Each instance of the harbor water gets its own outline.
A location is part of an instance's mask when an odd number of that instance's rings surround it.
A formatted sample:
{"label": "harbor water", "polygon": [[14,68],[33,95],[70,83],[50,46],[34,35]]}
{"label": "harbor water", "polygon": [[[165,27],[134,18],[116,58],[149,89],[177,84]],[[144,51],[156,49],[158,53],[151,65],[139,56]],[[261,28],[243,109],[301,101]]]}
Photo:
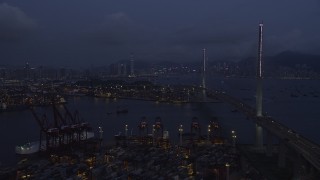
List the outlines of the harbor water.
{"label": "harbor water", "polygon": [[[88,97],[69,97],[67,106],[72,111],[78,110],[81,118],[84,122],[89,122],[97,135],[99,125],[103,130],[103,136],[105,143],[112,142],[114,135],[121,133],[125,134],[125,125],[128,124],[128,134],[138,134],[138,125],[143,116],[145,116],[149,125],[149,133],[151,133],[151,128],[157,117],[161,118],[164,125],[164,129],[169,131],[170,141],[178,143],[178,128],[181,123],[184,128],[184,132],[189,132],[191,122],[193,117],[197,117],[200,123],[202,135],[206,133],[208,123],[213,117],[217,117],[221,125],[223,135],[229,139],[231,130],[236,130],[239,143],[254,143],[254,124],[244,115],[240,112],[234,111],[234,108],[224,103],[204,103],[180,104],[158,103],[151,101],[130,100],[120,99],[114,100],[102,98]],[[318,131],[320,124],[320,112],[317,107],[320,103],[320,85],[319,80],[283,80],[265,79],[263,86],[264,90],[263,107],[268,114],[300,134],[317,143],[320,143],[320,135]],[[40,129],[35,119],[29,110],[16,112],[6,112],[0,114],[1,128],[0,134],[1,138],[0,162],[4,165],[14,165],[20,157],[15,154],[15,146],[39,140],[39,135]],[[217,89],[225,92],[237,97],[247,104],[255,106],[255,79],[233,78],[222,79],[208,79],[207,87]],[[176,77],[172,79],[162,79],[154,82],[158,84],[172,84],[173,81],[183,84],[187,84],[197,85],[198,79],[187,77]],[[46,114],[49,122],[53,122],[52,107],[39,108],[35,109],[39,115]],[[119,106],[127,107],[128,113],[116,113]]]}

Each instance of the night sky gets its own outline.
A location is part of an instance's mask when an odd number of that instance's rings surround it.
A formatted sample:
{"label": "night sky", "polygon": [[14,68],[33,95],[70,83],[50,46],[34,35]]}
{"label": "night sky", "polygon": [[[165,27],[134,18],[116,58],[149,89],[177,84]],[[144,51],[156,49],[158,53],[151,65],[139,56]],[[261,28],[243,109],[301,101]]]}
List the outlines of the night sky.
{"label": "night sky", "polygon": [[0,65],[24,65],[27,61],[32,65],[50,65],[68,67],[81,67],[107,65],[113,62],[129,58],[132,51],[136,59],[148,61],[165,61],[188,62],[201,60],[202,54],[201,48],[207,48],[209,60],[232,60],[236,61],[249,56],[256,56],[257,48],[258,24],[262,19],[264,23],[265,55],[272,55],[285,50],[301,51],[305,53],[320,54],[320,0],[232,0],[224,1],[202,0],[54,0],[9,0],[0,2]]}

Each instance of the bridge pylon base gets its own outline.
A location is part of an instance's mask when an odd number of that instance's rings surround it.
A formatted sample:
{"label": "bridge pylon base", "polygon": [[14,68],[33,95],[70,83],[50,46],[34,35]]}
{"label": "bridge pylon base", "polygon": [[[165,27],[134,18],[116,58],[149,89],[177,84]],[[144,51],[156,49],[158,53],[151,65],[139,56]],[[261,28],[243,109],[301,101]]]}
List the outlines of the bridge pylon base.
{"label": "bridge pylon base", "polygon": [[273,143],[272,136],[271,132],[267,131],[266,136],[266,142],[267,140],[266,145],[266,155],[269,157],[271,157],[273,152]]}
{"label": "bridge pylon base", "polygon": [[256,125],[256,140],[255,144],[256,148],[260,148],[263,149],[263,130],[261,126],[257,124]]}

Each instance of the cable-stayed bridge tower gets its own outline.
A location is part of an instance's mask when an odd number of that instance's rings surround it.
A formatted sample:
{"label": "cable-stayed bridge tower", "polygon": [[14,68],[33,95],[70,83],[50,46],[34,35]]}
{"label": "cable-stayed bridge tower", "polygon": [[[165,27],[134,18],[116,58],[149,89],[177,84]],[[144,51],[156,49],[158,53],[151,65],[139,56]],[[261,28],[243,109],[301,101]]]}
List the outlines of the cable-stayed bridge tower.
{"label": "cable-stayed bridge tower", "polygon": [[204,47],[203,52],[203,59],[202,74],[202,87],[205,88],[206,88],[206,50]]}
{"label": "cable-stayed bridge tower", "polygon": [[203,89],[202,92],[202,100],[205,101],[206,101],[206,57],[207,59],[206,54],[206,50],[204,47],[203,52],[203,58],[202,73],[202,81],[201,85]]}
{"label": "cable-stayed bridge tower", "polygon": [[[256,99],[256,116],[258,117],[262,117],[262,82],[263,78],[262,73],[262,56],[263,38],[263,23],[260,23],[259,26],[258,52],[257,71],[257,80]],[[260,148],[264,147],[263,146],[263,134],[262,127],[257,124],[256,125],[256,146]]]}

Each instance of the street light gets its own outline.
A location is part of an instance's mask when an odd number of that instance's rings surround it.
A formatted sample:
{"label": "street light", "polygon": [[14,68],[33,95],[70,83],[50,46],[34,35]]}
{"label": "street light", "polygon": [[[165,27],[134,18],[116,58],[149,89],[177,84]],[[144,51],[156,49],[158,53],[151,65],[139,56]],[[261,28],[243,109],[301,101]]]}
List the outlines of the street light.
{"label": "street light", "polygon": [[153,140],[153,146],[155,143],[155,136],[154,138],[155,134],[155,125],[153,125],[153,134],[152,132]]}
{"label": "street light", "polygon": [[101,147],[103,136],[103,132],[102,127],[99,126],[99,130],[100,140],[100,150],[101,152]]}
{"label": "street light", "polygon": [[127,138],[128,127],[127,123],[125,126],[125,135]]}
{"label": "street light", "polygon": [[234,148],[236,144],[236,137],[237,139],[236,133],[233,129],[231,132],[232,142]]}
{"label": "street light", "polygon": [[103,136],[103,132],[102,127],[99,126],[99,130],[100,140],[102,140]]}
{"label": "street light", "polygon": [[180,146],[182,146],[182,137],[183,129],[183,125],[180,125],[179,129],[177,130],[179,130],[180,140]]}
{"label": "street light", "polygon": [[225,164],[226,168],[226,180],[229,180],[229,170],[230,164],[228,163]]}
{"label": "street light", "polygon": [[210,135],[211,129],[211,125],[208,125],[208,130],[207,139],[209,143],[210,141]]}

